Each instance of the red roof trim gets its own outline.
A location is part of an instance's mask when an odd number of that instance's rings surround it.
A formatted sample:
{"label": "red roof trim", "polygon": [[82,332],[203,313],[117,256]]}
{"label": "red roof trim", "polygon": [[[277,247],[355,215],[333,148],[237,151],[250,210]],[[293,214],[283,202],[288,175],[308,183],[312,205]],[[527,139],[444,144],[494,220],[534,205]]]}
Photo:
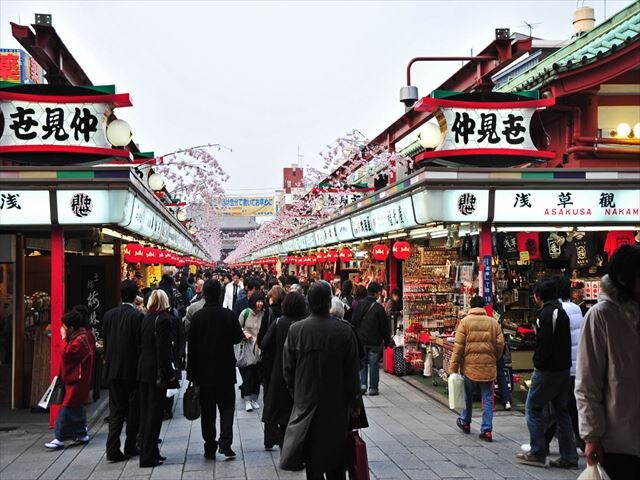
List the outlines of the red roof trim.
{"label": "red roof trim", "polygon": [[21,101],[39,103],[102,103],[113,104],[114,107],[125,107],[132,106],[130,95],[128,93],[101,95],[62,96],[48,95],[25,94],[24,93],[6,92],[0,92],[0,101]]}
{"label": "red roof trim", "polygon": [[552,159],[556,157],[556,152],[552,151],[525,150],[519,149],[501,149],[491,148],[481,149],[477,148],[475,149],[464,149],[442,150],[438,150],[423,152],[416,156],[416,163],[429,159],[447,157],[478,156],[488,156],[492,155],[505,156],[516,156],[542,158],[547,158]]}
{"label": "red roof trim", "polygon": [[6,146],[0,146],[0,153],[62,153],[85,154],[105,156],[129,158],[130,153],[128,150],[97,147],[71,146],[66,145],[10,145]]}

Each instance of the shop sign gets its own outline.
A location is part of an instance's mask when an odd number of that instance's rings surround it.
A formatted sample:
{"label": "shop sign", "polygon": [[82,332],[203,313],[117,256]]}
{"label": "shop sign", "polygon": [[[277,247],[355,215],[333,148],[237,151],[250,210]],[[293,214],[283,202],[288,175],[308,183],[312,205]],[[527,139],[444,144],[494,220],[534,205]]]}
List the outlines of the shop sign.
{"label": "shop sign", "polygon": [[275,206],[274,197],[239,196],[228,196],[223,198],[220,203],[221,212],[223,216],[241,217],[242,216],[271,216],[275,214]]}
{"label": "shop sign", "polygon": [[347,241],[353,240],[354,238],[351,221],[347,219],[337,223],[335,226],[337,239],[342,242]]}
{"label": "shop sign", "polygon": [[[147,287],[158,287],[161,277],[161,267],[154,265],[149,265],[147,268]],[[191,273],[196,273],[195,271]]]}
{"label": "shop sign", "polygon": [[51,225],[51,220],[50,203],[48,191],[20,190],[0,190],[0,225]]}
{"label": "shop sign", "polygon": [[304,235],[303,239],[304,247],[302,247],[308,249],[312,248],[316,247],[315,237],[313,233],[307,233],[309,234]]}
{"label": "shop sign", "polygon": [[483,259],[482,282],[482,289],[484,300],[486,305],[492,307],[493,303],[492,292],[492,260],[491,256],[484,256]]}
{"label": "shop sign", "polygon": [[557,223],[578,222],[640,222],[640,189],[622,190],[581,190],[574,188],[566,188],[555,190],[531,190],[524,188],[517,190],[496,190],[495,198],[494,221],[510,223],[535,222]]}
{"label": "shop sign", "polygon": [[486,102],[464,101],[439,98],[423,97],[413,108],[418,111],[434,111],[444,135],[444,139],[433,151],[425,152],[419,156],[419,160],[436,157],[470,155],[521,155],[539,157],[555,157],[555,152],[538,151],[531,138],[530,131],[532,118],[537,109],[555,105],[555,99],[499,102]]}
{"label": "shop sign", "polygon": [[337,235],[336,228],[335,224],[330,226],[326,227],[323,228],[325,240],[325,245],[334,244],[332,243],[337,243],[338,240]]}
{"label": "shop sign", "polygon": [[60,224],[119,224],[130,217],[133,204],[127,201],[129,191],[119,190],[57,190],[57,202],[58,220]]}
{"label": "shop sign", "polygon": [[60,96],[29,94],[10,92],[0,92],[0,110],[4,119],[4,127],[0,133],[0,153],[29,152],[58,152],[83,153],[129,157],[129,152],[123,149],[113,149],[106,137],[107,121],[114,106],[131,106],[128,94],[108,95]]}
{"label": "shop sign", "polygon": [[406,197],[398,201],[384,205],[371,211],[371,223],[374,234],[381,234],[396,230],[412,227],[416,225],[411,197]]}
{"label": "shop sign", "polygon": [[373,235],[374,233],[372,224],[371,219],[371,212],[367,212],[359,215],[354,216],[351,220],[351,226],[354,238],[361,238]]}
{"label": "shop sign", "polygon": [[89,319],[89,323],[96,340],[102,340],[102,321],[105,310],[106,293],[105,288],[105,269],[104,265],[83,265],[81,272],[81,293],[83,301],[89,310],[90,315]]}
{"label": "shop sign", "polygon": [[424,224],[436,221],[459,222],[483,222],[488,219],[489,201],[489,190],[424,190],[412,195],[416,219],[419,224]]}
{"label": "shop sign", "polygon": [[324,229],[323,230],[322,228],[315,231],[314,230],[314,235],[317,247],[318,246],[324,246],[326,243],[326,241]]}

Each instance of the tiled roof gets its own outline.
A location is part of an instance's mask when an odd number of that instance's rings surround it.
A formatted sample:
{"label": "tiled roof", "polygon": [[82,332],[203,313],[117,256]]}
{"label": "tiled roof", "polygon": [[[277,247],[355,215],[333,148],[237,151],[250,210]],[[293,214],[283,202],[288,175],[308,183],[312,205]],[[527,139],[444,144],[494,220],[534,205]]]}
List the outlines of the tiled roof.
{"label": "tiled roof", "polygon": [[636,1],[631,5],[587,33],[547,57],[532,69],[520,75],[496,89],[496,91],[509,92],[537,89],[549,83],[556,78],[559,73],[582,67],[618,51],[631,43],[640,40],[640,1]]}

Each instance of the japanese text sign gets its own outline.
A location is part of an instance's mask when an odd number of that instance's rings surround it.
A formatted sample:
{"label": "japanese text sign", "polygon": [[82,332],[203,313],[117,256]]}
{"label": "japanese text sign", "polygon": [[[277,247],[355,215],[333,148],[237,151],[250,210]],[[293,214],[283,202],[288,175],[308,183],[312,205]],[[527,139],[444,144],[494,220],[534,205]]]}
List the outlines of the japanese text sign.
{"label": "japanese text sign", "polygon": [[233,196],[227,196],[222,199],[220,203],[221,212],[223,216],[271,216],[275,214],[275,206],[273,197],[257,197],[249,196],[245,197]]}
{"label": "japanese text sign", "polygon": [[488,217],[489,201],[489,190],[423,190],[412,195],[417,223],[424,224],[436,221],[458,221],[475,222],[486,221]]}
{"label": "japanese text sign", "polygon": [[391,231],[415,226],[416,224],[411,197],[406,197],[401,200],[384,205],[373,210],[371,214],[371,221],[373,232],[377,234],[387,233]]}
{"label": "japanese text sign", "polygon": [[19,190],[0,190],[0,225],[47,225],[51,224],[50,200],[48,191]]}

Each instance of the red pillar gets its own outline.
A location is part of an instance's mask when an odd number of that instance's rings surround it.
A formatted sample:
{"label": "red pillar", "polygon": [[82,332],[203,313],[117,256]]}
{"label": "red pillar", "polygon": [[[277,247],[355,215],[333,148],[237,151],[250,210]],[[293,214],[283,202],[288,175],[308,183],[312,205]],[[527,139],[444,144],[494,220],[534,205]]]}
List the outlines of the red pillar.
{"label": "red pillar", "polygon": [[392,290],[398,287],[397,282],[398,275],[397,274],[399,263],[396,258],[391,255],[388,257],[389,261],[388,275],[389,297]]}
{"label": "red pillar", "polygon": [[492,262],[492,239],[491,222],[481,223],[481,227],[479,235],[479,246],[481,263],[480,265],[480,269],[482,293],[485,300],[486,306],[485,308],[489,316],[492,316],[493,312],[492,283],[492,272],[491,268]]}
{"label": "red pillar", "polygon": [[[51,239],[51,303],[50,307],[51,329],[51,361],[50,378],[52,379],[59,372],[61,361],[61,356],[62,340],[60,336],[61,318],[64,313],[65,303],[65,287],[64,283],[65,277],[64,244],[64,231],[62,227],[56,226],[52,228]],[[59,405],[52,405],[50,408],[50,428],[53,428],[54,423],[59,411]]]}

